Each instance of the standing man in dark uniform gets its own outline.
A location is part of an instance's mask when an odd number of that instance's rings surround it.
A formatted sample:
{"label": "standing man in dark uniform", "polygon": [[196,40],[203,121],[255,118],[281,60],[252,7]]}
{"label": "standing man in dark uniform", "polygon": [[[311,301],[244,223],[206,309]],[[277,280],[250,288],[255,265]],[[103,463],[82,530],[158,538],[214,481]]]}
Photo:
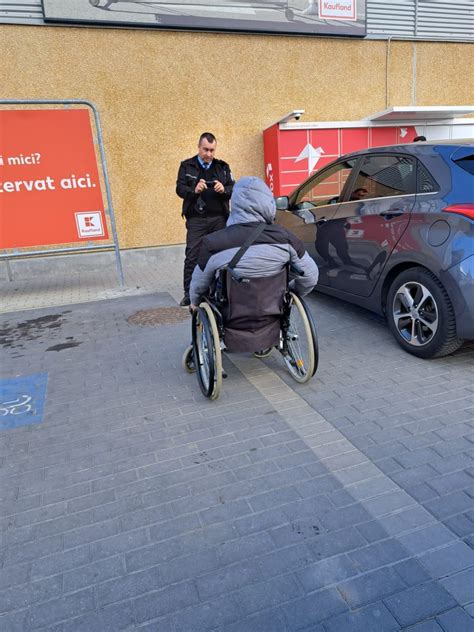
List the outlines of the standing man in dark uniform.
{"label": "standing man in dark uniform", "polygon": [[229,214],[229,203],[234,183],[229,165],[225,162],[215,158],[215,153],[217,141],[213,134],[206,132],[200,135],[197,155],[181,162],[178,173],[176,191],[177,195],[183,199],[182,214],[186,221],[186,227],[187,231],[184,270],[184,296],[180,303],[181,307],[190,305],[189,288],[193,271],[197,262],[201,240],[208,234],[224,228]]}

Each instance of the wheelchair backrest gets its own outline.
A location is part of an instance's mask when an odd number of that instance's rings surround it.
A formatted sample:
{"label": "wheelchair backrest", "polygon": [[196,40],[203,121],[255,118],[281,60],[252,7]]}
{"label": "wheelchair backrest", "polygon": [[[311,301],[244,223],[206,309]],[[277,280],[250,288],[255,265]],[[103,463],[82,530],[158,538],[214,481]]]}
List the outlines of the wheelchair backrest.
{"label": "wheelchair backrest", "polygon": [[225,324],[232,323],[233,327],[253,330],[269,318],[278,318],[282,313],[285,294],[288,286],[288,271],[285,266],[278,274],[264,277],[239,277],[234,271],[224,268],[220,273],[220,278],[217,282],[221,284],[220,292],[223,299],[220,306]]}

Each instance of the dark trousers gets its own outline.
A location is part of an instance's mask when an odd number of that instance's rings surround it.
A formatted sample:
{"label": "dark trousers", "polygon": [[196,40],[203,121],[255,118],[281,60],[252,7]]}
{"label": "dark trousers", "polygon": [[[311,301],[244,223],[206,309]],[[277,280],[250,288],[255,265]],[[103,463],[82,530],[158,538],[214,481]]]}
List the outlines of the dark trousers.
{"label": "dark trousers", "polygon": [[192,217],[186,220],[186,226],[187,232],[183,280],[184,290],[184,294],[189,294],[189,290],[192,274],[197,263],[201,241],[206,235],[226,227],[226,217],[222,216],[216,216],[214,217]]}

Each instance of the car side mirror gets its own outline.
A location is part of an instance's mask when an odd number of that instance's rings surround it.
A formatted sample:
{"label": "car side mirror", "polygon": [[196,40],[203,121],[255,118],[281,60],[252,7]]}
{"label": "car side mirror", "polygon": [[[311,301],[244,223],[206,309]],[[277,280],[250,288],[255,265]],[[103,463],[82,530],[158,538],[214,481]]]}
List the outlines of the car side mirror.
{"label": "car side mirror", "polygon": [[281,211],[285,211],[289,209],[289,200],[288,196],[280,196],[275,198],[276,208],[277,210]]}

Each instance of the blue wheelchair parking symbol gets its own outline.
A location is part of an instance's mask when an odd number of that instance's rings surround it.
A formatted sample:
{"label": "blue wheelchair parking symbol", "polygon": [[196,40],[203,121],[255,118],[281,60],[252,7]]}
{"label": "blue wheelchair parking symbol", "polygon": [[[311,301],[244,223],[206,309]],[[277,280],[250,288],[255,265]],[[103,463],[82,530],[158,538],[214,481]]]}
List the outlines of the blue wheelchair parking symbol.
{"label": "blue wheelchair parking symbol", "polygon": [[42,423],[47,384],[47,373],[40,373],[28,376],[21,376],[13,378],[0,379],[0,430],[9,429],[32,424]]}

